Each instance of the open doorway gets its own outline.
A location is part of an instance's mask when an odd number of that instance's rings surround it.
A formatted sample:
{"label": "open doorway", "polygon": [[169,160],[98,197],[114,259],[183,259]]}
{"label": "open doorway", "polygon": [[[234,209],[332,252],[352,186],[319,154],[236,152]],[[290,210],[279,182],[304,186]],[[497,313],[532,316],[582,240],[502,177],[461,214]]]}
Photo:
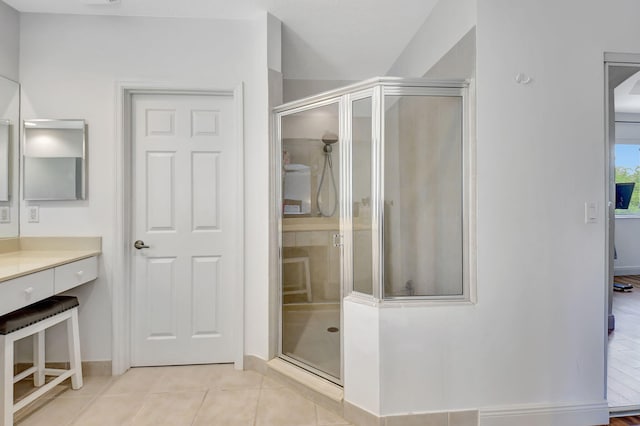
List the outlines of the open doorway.
{"label": "open doorway", "polygon": [[608,301],[609,327],[607,351],[607,398],[611,412],[640,412],[640,406],[640,55],[620,61],[606,63],[607,89],[608,170],[609,216],[609,258]]}

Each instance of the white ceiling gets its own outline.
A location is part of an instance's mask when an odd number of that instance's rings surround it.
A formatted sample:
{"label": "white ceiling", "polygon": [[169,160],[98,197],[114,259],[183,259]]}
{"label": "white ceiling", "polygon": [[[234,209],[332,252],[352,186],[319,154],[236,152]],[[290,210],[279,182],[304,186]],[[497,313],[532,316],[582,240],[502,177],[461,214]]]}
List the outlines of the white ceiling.
{"label": "white ceiling", "polygon": [[31,12],[100,15],[229,19],[250,19],[267,10],[283,22],[283,71],[286,78],[310,79],[361,79],[385,74],[428,15],[438,0],[122,0],[118,3],[109,5],[89,5],[83,0],[3,0],[20,12]]}

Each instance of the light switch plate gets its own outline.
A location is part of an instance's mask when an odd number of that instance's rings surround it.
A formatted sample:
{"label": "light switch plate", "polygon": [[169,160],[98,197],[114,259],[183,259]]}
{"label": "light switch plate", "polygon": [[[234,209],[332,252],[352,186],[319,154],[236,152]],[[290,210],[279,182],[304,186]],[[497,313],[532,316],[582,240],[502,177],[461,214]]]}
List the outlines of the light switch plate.
{"label": "light switch plate", "polygon": [[585,223],[588,224],[597,223],[598,221],[598,207],[596,202],[586,202],[585,205]]}
{"label": "light switch plate", "polygon": [[28,206],[27,211],[28,218],[28,222],[33,223],[38,223],[39,221],[39,206],[31,205],[33,206]]}

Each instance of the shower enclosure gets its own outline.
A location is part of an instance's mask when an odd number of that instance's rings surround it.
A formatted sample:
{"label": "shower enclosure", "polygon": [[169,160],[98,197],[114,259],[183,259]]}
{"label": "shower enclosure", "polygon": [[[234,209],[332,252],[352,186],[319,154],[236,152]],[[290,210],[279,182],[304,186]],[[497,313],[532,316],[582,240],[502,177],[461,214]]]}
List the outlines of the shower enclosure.
{"label": "shower enclosure", "polygon": [[275,107],[275,130],[273,162],[279,245],[278,277],[280,308],[279,356],[284,359],[336,383],[342,384],[342,340],[345,327],[342,317],[342,299],[348,295],[368,303],[410,303],[414,301],[469,300],[468,231],[470,154],[467,139],[467,83],[463,81],[436,81],[394,78],[377,78]]}

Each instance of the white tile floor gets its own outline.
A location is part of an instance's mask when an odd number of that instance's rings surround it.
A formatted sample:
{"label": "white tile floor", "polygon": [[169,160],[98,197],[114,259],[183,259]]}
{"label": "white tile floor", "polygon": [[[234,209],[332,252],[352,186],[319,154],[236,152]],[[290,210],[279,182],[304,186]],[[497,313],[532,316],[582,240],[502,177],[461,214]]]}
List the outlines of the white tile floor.
{"label": "white tile floor", "polygon": [[[197,426],[201,425],[295,426],[348,425],[345,420],[299,395],[284,384],[255,372],[234,370],[232,365],[200,365],[194,366],[135,368],[118,377],[86,377],[84,387],[76,391],[71,390],[69,385],[60,385],[45,396],[16,414],[16,425],[27,426],[75,426],[146,425]],[[15,386],[16,397],[20,398],[32,389],[30,383],[22,382]]]}

